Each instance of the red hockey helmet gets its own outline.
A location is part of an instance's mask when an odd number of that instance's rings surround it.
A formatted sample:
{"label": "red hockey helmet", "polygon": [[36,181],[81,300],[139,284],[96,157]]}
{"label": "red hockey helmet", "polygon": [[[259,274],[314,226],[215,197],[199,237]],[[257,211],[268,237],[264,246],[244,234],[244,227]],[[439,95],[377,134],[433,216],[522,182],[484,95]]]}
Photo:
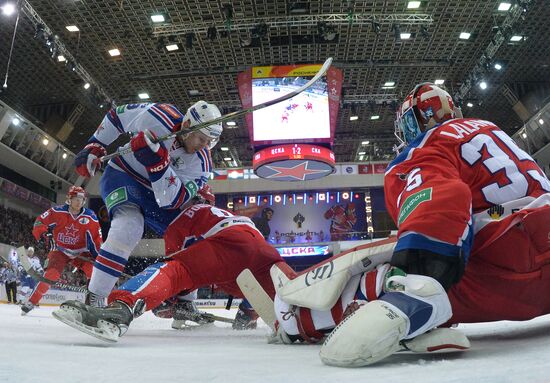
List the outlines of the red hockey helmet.
{"label": "red hockey helmet", "polygon": [[421,83],[414,88],[407,96],[397,112],[396,125],[396,134],[400,140],[408,144],[412,142],[415,138],[423,132],[432,128],[448,120],[455,118],[456,113],[456,109],[452,99],[448,92],[431,83]]}
{"label": "red hockey helmet", "polygon": [[201,188],[197,193],[197,196],[199,200],[199,203],[205,203],[214,206],[215,204],[215,196],[210,185],[207,184]]}
{"label": "red hockey helmet", "polygon": [[69,189],[68,193],[67,191],[67,200],[69,200],[74,197],[76,197],[78,196],[83,198],[85,202],[87,195],[87,194],[85,190],[81,187],[77,186],[72,186]]}

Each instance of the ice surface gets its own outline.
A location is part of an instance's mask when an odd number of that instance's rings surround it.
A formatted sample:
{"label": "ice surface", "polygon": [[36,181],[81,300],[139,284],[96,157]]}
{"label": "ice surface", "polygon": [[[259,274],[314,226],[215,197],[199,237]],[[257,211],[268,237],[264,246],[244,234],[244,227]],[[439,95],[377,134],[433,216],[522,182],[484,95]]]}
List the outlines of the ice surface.
{"label": "ice surface", "polygon": [[[211,328],[178,331],[170,328],[171,320],[159,319],[148,313],[133,322],[128,333],[115,344],[109,344],[79,332],[55,320],[51,315],[55,307],[42,307],[34,310],[25,317],[20,317],[20,306],[0,304],[0,382],[33,383],[58,382],[133,382],[178,382],[185,383],[208,382],[301,382],[395,382],[399,383],[430,382],[444,383],[449,382],[475,383],[484,382],[550,382],[550,315],[527,322],[503,322],[459,326],[471,339],[472,349],[464,353],[428,355],[410,354],[396,355],[368,368],[346,369],[323,366],[318,356],[319,345],[268,345],[265,339],[266,325],[252,331],[236,332],[223,322]],[[232,317],[235,313],[222,310],[211,310],[214,314]]]}

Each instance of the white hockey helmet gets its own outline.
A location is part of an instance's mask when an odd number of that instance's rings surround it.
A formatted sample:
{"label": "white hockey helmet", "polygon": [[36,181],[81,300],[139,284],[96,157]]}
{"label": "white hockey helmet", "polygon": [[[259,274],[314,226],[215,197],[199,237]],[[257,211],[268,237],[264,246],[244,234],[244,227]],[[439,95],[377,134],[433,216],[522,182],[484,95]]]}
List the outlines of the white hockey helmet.
{"label": "white hockey helmet", "polygon": [[30,246],[27,248],[27,253],[34,253],[35,251],[34,247]]}
{"label": "white hockey helmet", "polygon": [[[221,117],[221,113],[219,109],[216,105],[207,103],[207,102],[201,100],[192,105],[187,111],[181,125],[184,125],[189,120],[189,127],[192,127],[201,123],[209,121]],[[219,140],[223,130],[222,123],[217,123],[198,130],[211,139],[210,149],[214,147]]]}

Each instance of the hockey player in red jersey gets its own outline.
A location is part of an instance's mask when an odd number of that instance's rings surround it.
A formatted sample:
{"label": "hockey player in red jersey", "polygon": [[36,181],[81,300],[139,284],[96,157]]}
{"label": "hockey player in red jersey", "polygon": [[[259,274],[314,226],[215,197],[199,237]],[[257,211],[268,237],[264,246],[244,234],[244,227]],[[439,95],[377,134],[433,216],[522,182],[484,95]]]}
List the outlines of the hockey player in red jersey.
{"label": "hockey player in red jersey", "polygon": [[235,216],[229,212],[204,203],[198,198],[194,198],[194,204],[184,209],[168,228],[164,236],[168,260],[151,265],[142,272],[129,280],[109,295],[109,306],[104,308],[91,307],[76,301],[64,302],[54,316],[64,322],[85,332],[103,339],[114,341],[125,332],[131,321],[146,310],[154,309],[162,302],[184,290],[193,290],[204,286],[215,285],[220,289],[236,297],[243,297],[235,279],[244,268],[250,268],[269,295],[274,296],[274,290],[269,273],[270,267],[275,263],[283,261],[278,252],[268,244],[249,218],[241,216]]}
{"label": "hockey player in red jersey", "polygon": [[[297,336],[301,339],[319,340],[336,326],[324,342],[320,354],[324,363],[337,366],[360,366],[372,364],[392,354],[416,339],[422,343],[430,330],[445,324],[507,320],[527,320],[550,312],[550,296],[541,292],[550,291],[550,241],[550,182],[532,158],[515,144],[512,139],[491,122],[470,118],[459,117],[449,94],[433,84],[425,83],[417,86],[408,96],[398,113],[397,126],[406,146],[386,170],[384,184],[386,205],[390,214],[398,226],[397,238],[388,240],[389,252],[378,260],[378,268],[362,274],[357,272],[357,263],[349,263],[350,278],[335,298],[335,305],[324,307],[326,316],[315,313],[301,315],[300,307],[293,306],[281,299],[276,299],[276,310],[281,327],[279,338],[287,342]],[[350,314],[343,321],[341,314],[346,311]],[[451,339],[459,339],[454,332]]]}
{"label": "hockey player in red jersey", "polygon": [[331,241],[337,241],[350,239],[349,235],[352,231],[357,219],[355,212],[355,206],[353,202],[342,205],[335,205],[328,209],[324,214],[324,219],[330,219],[331,221],[330,229]]}
{"label": "hockey player in red jersey", "polygon": [[[34,223],[33,234],[38,241],[43,241],[48,250],[48,266],[43,277],[48,279],[58,281],[65,266],[69,263],[82,270],[89,280],[93,266],[93,260],[97,255],[102,242],[101,232],[97,217],[93,211],[84,207],[86,200],[86,192],[82,187],[72,186],[68,191],[65,205],[52,207],[38,217]],[[49,288],[48,284],[40,282],[35,288],[27,302],[22,305],[22,315],[26,314],[34,308]],[[79,257],[87,257],[89,261],[84,260]]]}

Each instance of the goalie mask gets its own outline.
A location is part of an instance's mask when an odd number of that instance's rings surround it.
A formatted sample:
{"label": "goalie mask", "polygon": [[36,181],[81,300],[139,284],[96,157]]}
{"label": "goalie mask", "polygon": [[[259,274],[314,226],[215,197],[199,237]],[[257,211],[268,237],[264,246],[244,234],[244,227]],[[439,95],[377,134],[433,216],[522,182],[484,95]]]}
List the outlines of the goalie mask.
{"label": "goalie mask", "polygon": [[395,134],[402,143],[409,144],[425,131],[431,129],[448,120],[455,118],[459,112],[456,108],[450,95],[446,91],[431,83],[423,83],[416,86],[413,91],[408,94],[404,102],[398,110],[396,119]]}
{"label": "goalie mask", "polygon": [[[187,111],[181,125],[190,127],[221,117],[221,113],[217,106],[201,100],[192,105]],[[217,123],[197,130],[206,136],[211,140],[209,147],[211,149],[217,144],[223,130],[222,123]]]}

